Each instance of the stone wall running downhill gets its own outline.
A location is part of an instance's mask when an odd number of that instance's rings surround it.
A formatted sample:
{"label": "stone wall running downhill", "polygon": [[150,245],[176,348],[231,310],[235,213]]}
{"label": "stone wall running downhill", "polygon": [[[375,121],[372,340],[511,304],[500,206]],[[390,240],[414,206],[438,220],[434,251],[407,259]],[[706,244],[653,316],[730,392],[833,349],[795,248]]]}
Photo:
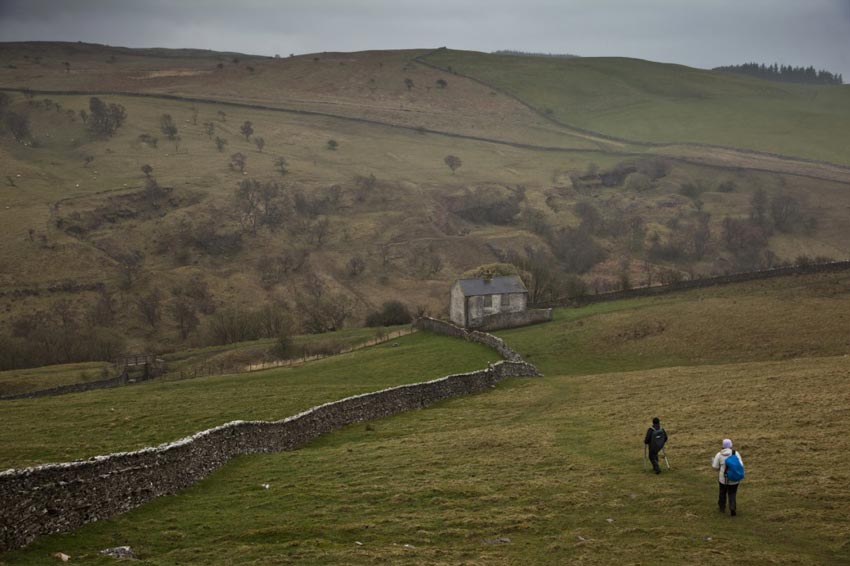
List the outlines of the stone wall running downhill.
{"label": "stone wall running downhill", "polygon": [[237,455],[276,452],[300,448],[319,436],[350,424],[389,416],[430,405],[444,400],[489,390],[504,378],[540,376],[535,366],[525,362],[498,337],[479,332],[468,332],[436,319],[419,319],[414,326],[480,343],[496,349],[505,360],[480,370],[355,396],[311,408],[299,414],[277,421],[234,421],[173,442],[132,452],[118,453],[68,463],[43,465],[0,472],[0,552],[21,547],[41,535],[72,530],[90,522],[104,519],[136,507],[158,496],[174,493],[193,484]]}

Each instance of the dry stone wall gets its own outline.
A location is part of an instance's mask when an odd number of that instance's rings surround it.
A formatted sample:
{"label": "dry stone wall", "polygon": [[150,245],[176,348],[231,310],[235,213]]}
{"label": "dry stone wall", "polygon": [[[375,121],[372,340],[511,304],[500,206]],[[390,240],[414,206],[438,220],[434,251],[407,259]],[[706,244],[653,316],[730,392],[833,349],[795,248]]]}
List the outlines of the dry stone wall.
{"label": "dry stone wall", "polygon": [[546,308],[544,309],[529,309],[519,312],[501,313],[485,317],[481,324],[476,329],[483,331],[491,331],[524,326],[551,321],[552,319],[552,308]]}
{"label": "dry stone wall", "polygon": [[586,304],[624,299],[659,295],[684,290],[710,287],[720,285],[766,279],[777,277],[837,272],[850,270],[850,261],[836,261],[832,262],[776,268],[750,272],[732,274],[707,278],[682,281],[668,285],[663,285],[648,287],[641,287],[627,290],[595,295],[587,295],[575,299],[574,302],[578,304]]}
{"label": "dry stone wall", "polygon": [[45,534],[72,530],[89,522],[104,519],[136,507],[158,496],[174,493],[193,484],[237,455],[276,452],[300,448],[319,436],[350,424],[384,417],[427,406],[444,400],[488,390],[506,377],[528,377],[541,375],[534,366],[525,362],[499,338],[480,332],[469,332],[433,319],[416,322],[418,327],[484,344],[496,349],[506,359],[481,370],[350,397],[315,407],[296,415],[277,421],[234,421],[173,442],[132,452],[117,453],[74,462],[8,470],[0,473],[0,552],[20,547]]}

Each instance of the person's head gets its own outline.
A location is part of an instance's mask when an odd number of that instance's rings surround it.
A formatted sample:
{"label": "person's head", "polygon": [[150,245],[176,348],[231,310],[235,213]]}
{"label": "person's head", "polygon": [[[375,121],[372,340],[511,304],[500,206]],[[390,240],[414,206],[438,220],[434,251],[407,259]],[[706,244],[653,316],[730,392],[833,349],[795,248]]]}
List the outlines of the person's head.
{"label": "person's head", "polygon": [[727,438],[722,441],[722,448],[725,449],[731,449],[733,446],[732,440]]}
{"label": "person's head", "polygon": [[659,417],[654,417],[652,420],[652,424],[655,425],[660,425],[660,421]]}

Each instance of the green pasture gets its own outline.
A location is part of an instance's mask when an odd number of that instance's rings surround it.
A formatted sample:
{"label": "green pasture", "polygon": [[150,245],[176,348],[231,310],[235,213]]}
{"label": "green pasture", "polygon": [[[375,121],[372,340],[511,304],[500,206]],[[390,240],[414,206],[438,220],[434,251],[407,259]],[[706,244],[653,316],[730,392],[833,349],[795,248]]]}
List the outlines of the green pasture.
{"label": "green pasture", "polygon": [[425,381],[450,374],[479,369],[499,358],[493,351],[483,346],[421,332],[387,343],[291,368],[173,381],[157,381],[126,387],[37,399],[3,402],[0,412],[0,469],[85,458],[110,452],[136,449],[174,440],[234,420],[277,420],[326,402],[402,384]]}
{"label": "green pasture", "polygon": [[[189,489],[110,520],[89,525],[73,533],[41,538],[25,549],[0,557],[4,564],[41,564],[53,552],[63,551],[80,564],[109,564],[97,551],[115,545],[131,545],[144,565],[400,564],[601,564],[646,562],[696,564],[732,561],[742,564],[836,564],[850,561],[847,428],[850,424],[847,349],[828,339],[845,321],[848,280],[843,274],[758,282],[560,311],[554,323],[501,333],[522,351],[573,326],[588,334],[580,349],[563,350],[544,343],[531,357],[548,373],[541,379],[511,379],[490,392],[364,424],[353,425],[295,452],[239,458]],[[620,334],[626,314],[640,313],[642,320],[662,320],[671,307],[682,315],[707,303],[728,318],[738,309],[758,317],[764,332],[758,337],[732,317],[724,329],[729,339],[712,349],[713,322],[708,321],[702,340],[674,325],[663,330],[693,354],[664,357],[649,335],[634,341],[644,342],[656,365],[650,365],[634,350],[591,363],[596,335]],[[724,437],[732,438],[746,465],[748,475],[739,491],[739,514],[735,518],[717,513],[717,474],[709,464]],[[657,476],[644,470],[642,436],[652,417],[658,415],[671,437],[666,451],[672,468]],[[817,337],[800,314],[766,307],[798,301],[821,320],[822,349],[815,349]],[[770,361],[743,361],[757,341],[773,344],[781,355]],[[706,349],[705,359],[696,359],[697,351]]]}
{"label": "green pasture", "polygon": [[439,50],[426,57],[427,62],[479,79],[521,99],[536,109],[568,124],[610,135],[637,141],[660,142],[697,142],[751,149],[846,164],[850,162],[850,90],[843,86],[808,86],[766,81],[738,75],[628,58],[568,58],[495,55],[467,51]]}

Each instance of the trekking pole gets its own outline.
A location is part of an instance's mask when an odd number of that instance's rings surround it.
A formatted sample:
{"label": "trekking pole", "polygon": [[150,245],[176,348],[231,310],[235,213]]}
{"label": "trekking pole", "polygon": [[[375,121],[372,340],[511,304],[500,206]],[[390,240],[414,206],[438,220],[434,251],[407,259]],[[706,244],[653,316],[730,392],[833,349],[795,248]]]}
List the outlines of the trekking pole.
{"label": "trekking pole", "polygon": [[668,470],[670,469],[670,465],[666,455],[666,447],[663,447],[662,450],[663,456]]}

